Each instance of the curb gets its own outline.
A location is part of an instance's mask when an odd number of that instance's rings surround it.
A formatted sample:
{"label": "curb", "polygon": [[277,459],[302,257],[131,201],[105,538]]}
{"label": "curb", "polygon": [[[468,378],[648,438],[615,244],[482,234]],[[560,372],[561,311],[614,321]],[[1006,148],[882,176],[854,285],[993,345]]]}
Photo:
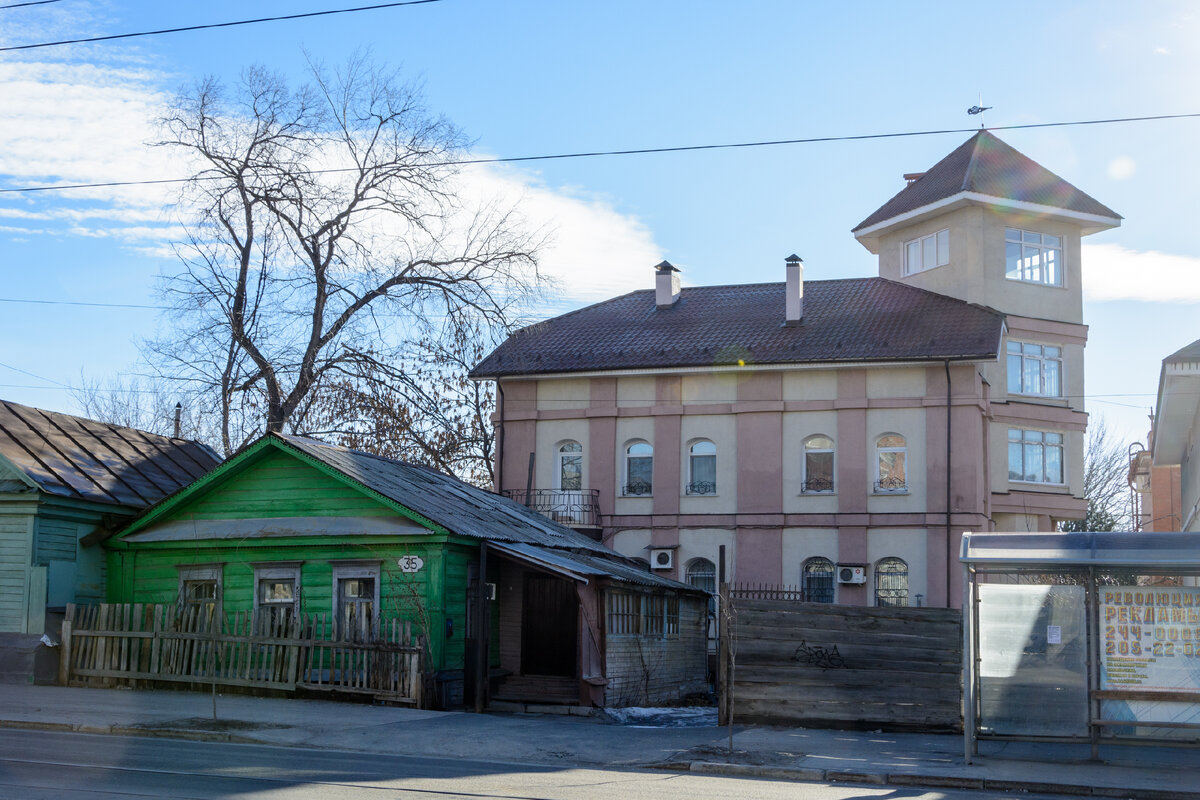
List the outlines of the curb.
{"label": "curb", "polygon": [[272,744],[258,739],[233,733],[164,728],[144,728],[133,726],[107,725],[97,725],[73,723],[0,720],[0,729],[18,729],[105,735],[114,735],[188,740],[246,744]]}
{"label": "curb", "polygon": [[876,773],[804,768],[774,767],[718,762],[693,761],[657,764],[652,768],[746,777],[753,777],[804,782],[819,782],[997,791],[1037,794],[1053,794],[1110,798],[1135,798],[1139,800],[1200,800],[1200,792],[1103,786],[965,777],[949,775],[909,773]]}

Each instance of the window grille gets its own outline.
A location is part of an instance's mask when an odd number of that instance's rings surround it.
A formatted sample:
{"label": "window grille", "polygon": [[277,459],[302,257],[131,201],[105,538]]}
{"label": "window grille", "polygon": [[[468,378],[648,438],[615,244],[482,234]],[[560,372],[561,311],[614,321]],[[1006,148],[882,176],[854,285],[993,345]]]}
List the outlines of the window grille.
{"label": "window grille", "polygon": [[905,607],[909,605],[908,592],[908,568],[906,562],[898,558],[884,558],[875,566],[875,597],[877,606],[892,607]]}
{"label": "window grille", "polygon": [[628,592],[610,591],[607,595],[608,634],[613,635],[638,635],[641,631],[641,620],[639,596]]}
{"label": "window grille", "polygon": [[802,586],[805,600],[809,602],[826,603],[834,603],[834,565],[830,559],[820,557],[806,559],[802,566]]}

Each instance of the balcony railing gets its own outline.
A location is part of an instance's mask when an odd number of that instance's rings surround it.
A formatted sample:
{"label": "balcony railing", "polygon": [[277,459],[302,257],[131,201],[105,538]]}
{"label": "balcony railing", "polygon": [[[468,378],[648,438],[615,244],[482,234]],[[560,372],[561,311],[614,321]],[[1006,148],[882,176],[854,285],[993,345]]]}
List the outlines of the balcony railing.
{"label": "balcony railing", "polygon": [[686,495],[716,495],[716,483],[712,481],[694,481],[686,485]]}
{"label": "balcony railing", "polygon": [[600,527],[598,490],[543,490],[530,491],[520,490],[504,490],[502,494],[560,524],[575,527]]}
{"label": "balcony railing", "polygon": [[802,483],[802,491],[805,493],[831,493],[834,489],[834,484],[832,478],[824,477],[810,477]]}
{"label": "balcony railing", "polygon": [[622,488],[622,495],[627,497],[634,496],[648,496],[652,494],[652,484],[648,481],[635,479],[626,484]]}
{"label": "balcony railing", "polygon": [[886,477],[879,480],[874,483],[874,492],[878,494],[883,493],[902,493],[907,492],[907,486],[906,479],[901,477]]}

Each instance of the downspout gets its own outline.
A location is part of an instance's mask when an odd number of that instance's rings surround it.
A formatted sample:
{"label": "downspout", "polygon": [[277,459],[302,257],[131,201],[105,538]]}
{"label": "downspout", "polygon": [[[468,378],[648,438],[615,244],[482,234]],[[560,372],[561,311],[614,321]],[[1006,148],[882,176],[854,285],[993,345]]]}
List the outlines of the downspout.
{"label": "downspout", "polygon": [[951,608],[951,588],[952,536],[951,507],[952,489],[951,484],[953,471],[951,467],[952,400],[950,362],[947,358],[944,362],[944,367],[947,384],[946,391],[946,459],[945,524],[946,551],[945,580],[946,589],[945,608]]}
{"label": "downspout", "polygon": [[499,494],[502,490],[504,485],[503,480],[503,459],[505,428],[504,421],[504,393],[501,382],[498,377],[496,381],[497,391],[497,409],[499,429],[496,438],[496,461],[494,490]]}

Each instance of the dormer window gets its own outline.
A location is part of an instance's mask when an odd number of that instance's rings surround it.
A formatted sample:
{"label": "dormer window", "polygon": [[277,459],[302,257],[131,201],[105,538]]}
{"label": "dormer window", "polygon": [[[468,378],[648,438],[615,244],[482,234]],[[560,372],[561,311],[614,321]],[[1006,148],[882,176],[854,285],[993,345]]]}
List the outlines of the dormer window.
{"label": "dormer window", "polygon": [[1006,260],[1006,277],[1011,280],[1053,286],[1063,286],[1062,237],[1015,229],[1006,229],[1005,234]]}
{"label": "dormer window", "polygon": [[904,275],[910,275],[940,266],[949,264],[949,229],[905,242],[904,247]]}

